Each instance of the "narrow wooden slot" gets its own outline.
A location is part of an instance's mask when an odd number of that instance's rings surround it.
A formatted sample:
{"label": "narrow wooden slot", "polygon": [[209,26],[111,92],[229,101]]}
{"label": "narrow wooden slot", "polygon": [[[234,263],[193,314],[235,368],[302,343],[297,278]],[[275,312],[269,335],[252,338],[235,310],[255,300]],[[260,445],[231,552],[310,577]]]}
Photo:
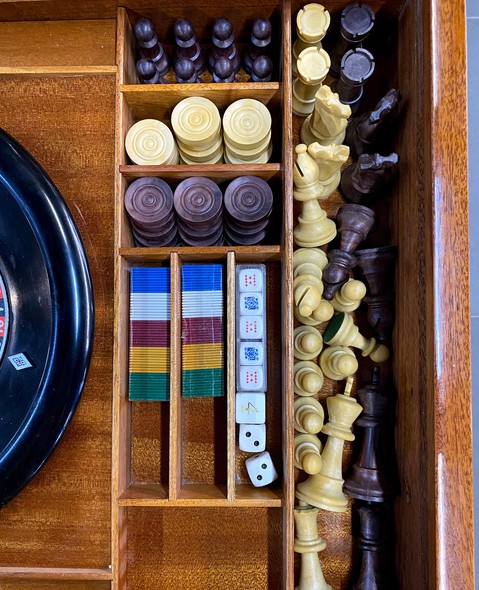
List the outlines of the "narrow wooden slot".
{"label": "narrow wooden slot", "polygon": [[227,257],[227,277],[226,292],[227,296],[226,315],[226,351],[227,355],[226,370],[227,420],[227,497],[229,502],[234,502],[235,498],[235,482],[236,472],[235,468],[236,462],[235,433],[236,429],[235,414],[235,404],[236,356],[236,331],[235,327],[236,321],[236,264],[234,252],[228,252]]}
{"label": "narrow wooden slot", "polygon": [[4,566],[0,568],[0,579],[42,580],[55,580],[59,579],[63,580],[76,581],[84,580],[99,581],[103,580],[107,581],[113,579],[112,569],[108,568],[70,568],[62,567],[58,568],[40,567],[6,567]]}
{"label": "narrow wooden slot", "polygon": [[164,179],[181,180],[194,176],[205,176],[217,181],[221,181],[230,180],[238,176],[249,175],[257,176],[267,181],[271,179],[280,177],[282,168],[280,164],[272,163],[266,164],[228,164],[206,165],[179,165],[157,166],[144,166],[125,164],[120,164],[120,172],[124,175],[126,179],[131,180],[147,176],[157,176]]}
{"label": "narrow wooden slot", "polygon": [[121,496],[118,503],[122,506],[139,505],[149,505],[168,504],[169,491],[168,486],[162,483],[132,483]]}
{"label": "narrow wooden slot", "polygon": [[170,280],[171,290],[171,325],[170,329],[171,337],[170,360],[170,454],[169,499],[174,502],[178,497],[182,479],[182,448],[183,420],[181,398],[181,273],[182,262],[177,252],[171,252],[170,267],[171,276]]}
{"label": "narrow wooden slot", "polygon": [[118,77],[118,89],[128,81],[132,79],[136,79],[136,73],[134,49],[136,43],[133,32],[126,10],[119,6],[117,16],[117,51]]}
{"label": "narrow wooden slot", "polygon": [[[228,246],[212,247],[185,247],[176,249],[181,255],[182,260],[187,261],[207,261],[224,260],[228,252],[234,252],[236,257],[236,262],[258,262],[274,260],[280,260],[282,255],[282,251],[280,246]],[[171,247],[166,248],[123,248],[119,251],[123,257],[131,262],[144,263],[162,261],[168,258],[171,253]]]}

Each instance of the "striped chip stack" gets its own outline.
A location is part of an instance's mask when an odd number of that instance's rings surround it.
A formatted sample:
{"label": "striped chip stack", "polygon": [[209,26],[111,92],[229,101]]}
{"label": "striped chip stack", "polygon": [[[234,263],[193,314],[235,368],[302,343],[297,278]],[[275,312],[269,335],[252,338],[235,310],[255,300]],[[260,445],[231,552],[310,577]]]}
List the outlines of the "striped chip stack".
{"label": "striped chip stack", "polygon": [[192,264],[182,266],[182,392],[184,397],[216,397],[224,394],[224,355],[223,332],[223,303],[222,266],[217,264]]}
{"label": "striped chip stack", "polygon": [[181,101],[174,107],[171,117],[171,124],[177,140],[180,154],[180,163],[185,164],[203,164],[218,164],[223,162],[223,140],[221,132],[221,118],[215,103],[203,97],[189,97]]}
{"label": "striped chip stack", "polygon": [[227,108],[223,116],[223,134],[225,145],[225,162],[231,164],[263,164],[269,161],[272,153],[271,128],[272,121],[270,112],[264,104],[254,99],[247,98],[235,101]]}
{"label": "striped chip stack", "polygon": [[133,267],[131,271],[130,314],[130,346],[129,369],[129,400],[134,401],[169,401],[170,378],[170,268],[158,267]]}

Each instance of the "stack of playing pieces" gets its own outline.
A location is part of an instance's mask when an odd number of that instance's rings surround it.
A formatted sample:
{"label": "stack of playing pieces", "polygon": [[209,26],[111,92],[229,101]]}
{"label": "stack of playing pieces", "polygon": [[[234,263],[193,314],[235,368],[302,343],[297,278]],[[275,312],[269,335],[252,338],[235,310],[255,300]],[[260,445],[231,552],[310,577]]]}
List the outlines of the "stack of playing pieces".
{"label": "stack of playing pieces", "polygon": [[206,98],[200,97],[189,97],[179,102],[172,111],[171,124],[177,140],[180,154],[180,161],[184,164],[217,164],[223,162],[223,145],[221,129],[221,120],[219,112],[215,104]]}
{"label": "stack of playing pieces", "polygon": [[223,116],[223,134],[225,145],[225,162],[231,164],[263,164],[269,161],[272,152],[271,129],[271,116],[267,107],[257,100],[248,98],[235,101],[227,108]]}
{"label": "stack of playing pieces", "polygon": [[154,267],[144,267],[140,268],[132,267],[131,272],[130,311],[130,344],[129,367],[129,399],[135,401],[169,401],[170,379],[169,373],[170,367],[170,273],[169,268]]}
{"label": "stack of playing pieces", "polygon": [[224,197],[225,215],[225,235],[229,245],[250,245],[259,244],[265,237],[267,233],[269,218],[272,210],[273,200],[272,190],[266,182],[260,178],[253,176],[243,176],[237,178],[230,183],[226,189]]}
{"label": "stack of playing pieces", "polygon": [[130,218],[132,232],[136,241],[139,246],[148,246],[159,247],[176,245],[177,237],[176,223],[173,202],[173,192],[166,182],[158,178],[150,177],[144,177],[136,180],[130,184],[125,193],[125,207]]}
{"label": "stack of playing pieces", "polygon": [[178,232],[185,245],[196,246],[222,245],[223,241],[223,195],[217,184],[208,178],[202,177],[191,177],[182,181],[177,187],[174,193],[174,206],[177,216]]}
{"label": "stack of playing pieces", "polygon": [[222,266],[218,264],[185,264],[182,268],[182,392],[184,397],[198,397],[219,396],[223,395],[224,389],[223,303]]}
{"label": "stack of playing pieces", "polygon": [[179,163],[179,157],[177,145],[170,129],[163,122],[153,119],[144,119],[134,124],[128,131],[125,141],[125,148],[129,157],[134,164],[141,165],[167,165]]}

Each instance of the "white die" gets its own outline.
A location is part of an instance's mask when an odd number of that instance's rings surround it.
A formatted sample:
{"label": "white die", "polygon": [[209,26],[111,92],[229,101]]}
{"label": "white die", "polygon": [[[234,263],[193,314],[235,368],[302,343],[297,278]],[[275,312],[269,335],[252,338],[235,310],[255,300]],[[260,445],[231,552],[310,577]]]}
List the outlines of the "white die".
{"label": "white die", "polygon": [[263,316],[263,296],[261,293],[253,292],[249,292],[240,294],[239,301],[239,311],[240,315]]}
{"label": "white die", "polygon": [[256,366],[240,366],[239,376],[239,380],[238,389],[244,391],[265,391],[264,376],[264,372],[262,367]]}
{"label": "white die", "polygon": [[240,365],[263,365],[264,359],[264,345],[260,342],[256,342],[251,341],[247,342],[241,342],[239,349],[239,361]]}
{"label": "white die", "polygon": [[240,270],[238,277],[239,292],[255,291],[259,292],[263,291],[263,273],[260,269],[254,268],[248,268]]}
{"label": "white die", "polygon": [[240,316],[239,327],[240,339],[244,340],[249,339],[260,339],[263,337],[264,329],[263,320],[261,316]]}
{"label": "white die", "polygon": [[266,428],[265,424],[241,424],[239,431],[239,447],[241,451],[257,453],[265,450],[266,442]]}
{"label": "white die", "polygon": [[265,393],[252,393],[238,392],[236,395],[236,422],[239,424],[264,424],[266,416],[265,409],[266,398]]}
{"label": "white die", "polygon": [[268,485],[274,481],[278,476],[274,466],[269,452],[265,451],[255,455],[246,459],[245,463],[248,474],[252,483],[255,487],[259,487]]}

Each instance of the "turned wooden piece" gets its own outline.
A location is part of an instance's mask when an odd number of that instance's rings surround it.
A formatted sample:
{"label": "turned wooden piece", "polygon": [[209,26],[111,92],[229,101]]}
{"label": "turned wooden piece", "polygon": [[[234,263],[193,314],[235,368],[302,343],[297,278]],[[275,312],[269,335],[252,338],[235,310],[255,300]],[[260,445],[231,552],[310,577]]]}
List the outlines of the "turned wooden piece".
{"label": "turned wooden piece", "polygon": [[383,131],[388,121],[397,108],[401,97],[399,91],[395,89],[390,89],[380,100],[373,110],[365,113],[358,117],[351,120],[346,130],[345,144],[350,147],[352,156],[356,159],[361,155],[365,153],[371,153],[374,151],[375,143],[380,132]]}
{"label": "turned wooden piece", "polygon": [[312,475],[305,481],[298,484],[296,488],[296,498],[319,508],[336,512],[343,512],[347,510],[348,501],[342,490],[343,483],[342,472],[342,461],[344,442],[354,440],[354,436],[351,431],[352,424],[361,412],[362,408],[357,401],[349,396],[352,382],[350,378],[345,389],[345,393],[327,397],[327,403],[329,422],[321,429],[328,437],[326,444],[322,453],[322,467],[319,473]]}
{"label": "turned wooden piece", "polygon": [[357,259],[353,254],[359,244],[366,238],[374,223],[375,219],[375,215],[373,211],[367,207],[360,205],[348,204],[342,206],[339,210],[337,215],[338,231],[340,235],[340,246],[339,250],[333,250],[328,253],[329,263],[323,271],[324,295],[325,299],[329,300],[333,299],[335,293],[348,279],[352,268],[356,265]]}
{"label": "turned wooden piece", "polygon": [[298,432],[303,433],[316,434],[320,432],[324,424],[324,410],[319,401],[312,397],[298,397],[294,403],[294,427]]}
{"label": "turned wooden piece", "polygon": [[317,141],[320,145],[342,144],[345,137],[348,120],[351,115],[351,108],[340,101],[338,94],[333,92],[329,86],[323,84],[316,93],[314,99],[314,109],[311,115],[305,119],[301,129],[301,141],[307,145]]}
{"label": "turned wooden piece", "polygon": [[337,145],[333,144],[326,146],[321,145],[317,141],[308,146],[308,152],[317,163],[319,170],[319,181],[323,188],[323,193],[321,199],[325,199],[333,193],[339,185],[341,174],[341,167],[347,160],[349,156],[349,148],[344,145]]}
{"label": "turned wooden piece", "polygon": [[358,250],[354,253],[358,261],[358,266],[368,285],[369,294],[363,299],[368,306],[367,318],[379,341],[386,341],[390,340],[394,322],[394,286],[395,264],[397,256],[397,249],[394,245],[384,247]]}
{"label": "turned wooden piece", "polygon": [[323,335],[324,342],[332,346],[352,346],[360,349],[364,357],[369,356],[375,363],[384,363],[389,357],[389,350],[385,345],[377,343],[375,338],[367,339],[360,334],[358,328],[354,323],[352,317],[344,312],[340,312],[331,320]]}
{"label": "turned wooden piece", "polygon": [[319,355],[323,347],[323,341],[321,333],[314,326],[303,326],[305,325],[296,327],[293,334],[294,344],[294,356],[299,360],[311,360]]}
{"label": "turned wooden piece", "polygon": [[331,590],[331,586],[326,583],[321,568],[318,556],[318,552],[324,550],[326,546],[325,541],[319,537],[318,533],[317,522],[318,510],[312,506],[301,504],[294,509],[294,516],[296,537],[293,550],[301,555],[301,564],[299,584],[295,588],[295,590]]}
{"label": "turned wooden piece", "polygon": [[308,326],[316,326],[321,323],[329,321],[333,317],[334,313],[334,309],[330,302],[322,299],[319,305],[313,312],[310,316],[302,316],[298,310],[296,306],[294,309],[294,313],[297,320],[301,323]]}
{"label": "turned wooden piece", "polygon": [[225,57],[232,61],[235,73],[238,73],[241,66],[241,59],[239,51],[235,42],[235,38],[231,22],[226,18],[219,18],[214,23],[212,31],[212,38],[213,46],[209,55],[208,60],[210,70],[213,71],[216,60],[221,57]]}
{"label": "turned wooden piece", "polygon": [[357,309],[362,301],[365,297],[367,290],[365,285],[360,280],[350,279],[336,292],[332,301],[332,305],[336,311],[341,311],[349,313]]}
{"label": "turned wooden piece", "polygon": [[298,37],[293,45],[292,74],[294,79],[298,76],[297,65],[297,60],[301,52],[308,47],[315,47],[319,49],[322,47],[321,42],[325,35],[330,25],[330,14],[321,4],[315,3],[305,4],[305,6],[299,10],[296,19],[296,29]]}
{"label": "turned wooden piece", "polygon": [[304,396],[311,396],[317,394],[322,387],[324,379],[323,374],[318,365],[310,361],[300,361],[294,364],[294,391],[297,395]]}
{"label": "turned wooden piece", "polygon": [[330,59],[328,54],[322,49],[315,47],[308,47],[301,52],[297,61],[297,65],[298,77],[294,80],[292,88],[292,110],[297,116],[306,117],[312,113],[315,103],[315,95],[317,91],[326,77],[330,66]]}
{"label": "turned wooden piece", "polygon": [[166,53],[161,43],[159,43],[153,23],[149,20],[145,18],[141,18],[134,24],[134,32],[140,51],[141,58],[145,58],[153,61],[160,75],[163,76],[168,72],[169,66],[169,61]]}
{"label": "turned wooden piece", "polygon": [[319,365],[324,374],[329,378],[337,381],[345,379],[354,374],[358,369],[358,363],[355,355],[353,351],[347,347],[339,346],[332,346],[325,349],[319,357]]}
{"label": "turned wooden piece", "polygon": [[307,152],[307,146],[301,143],[295,147],[296,158],[293,169],[294,189],[293,195],[296,200],[301,202],[301,211],[298,219],[299,223],[294,229],[294,236],[296,244],[303,247],[316,247],[329,243],[337,235],[335,222],[327,218],[326,213],[319,204],[318,199],[322,196],[324,189],[319,182],[319,170],[317,164]]}
{"label": "turned wooden piece", "polygon": [[316,267],[318,267],[322,275],[322,271],[328,263],[328,259],[326,253],[322,250],[318,248],[298,248],[293,254],[293,273],[294,278],[300,274],[306,273],[313,274],[316,272]]}
{"label": "turned wooden piece", "polygon": [[302,433],[295,436],[294,440],[295,458],[295,467],[303,471],[308,474],[317,474],[321,470],[322,462],[321,454],[322,444],[316,435],[308,433]]}
{"label": "turned wooden piece", "polygon": [[343,488],[345,494],[353,498],[370,502],[384,502],[393,495],[395,491],[385,463],[381,442],[381,427],[383,426],[388,409],[389,397],[384,389],[379,384],[379,372],[377,366],[373,373],[372,381],[357,392],[357,396],[363,408],[363,413],[357,421],[357,426],[363,429],[363,434],[360,452],[357,460],[353,466],[352,471]]}
{"label": "turned wooden piece", "polygon": [[340,78],[333,85],[334,91],[338,93],[342,103],[350,106],[353,115],[358,111],[363,94],[363,86],[370,78],[374,72],[375,68],[375,61],[373,55],[364,48],[360,47],[351,49],[344,54],[341,60],[340,71]]}
{"label": "turned wooden piece", "polygon": [[385,157],[378,154],[362,154],[359,158],[357,162],[350,165],[342,172],[339,189],[344,198],[349,201],[355,203],[359,203],[378,192],[382,188],[390,181],[396,171],[399,160],[398,155],[394,152]]}
{"label": "turned wooden piece", "polygon": [[197,75],[199,75],[206,69],[206,61],[205,54],[201,46],[197,40],[192,22],[188,19],[184,18],[176,19],[174,26],[174,30],[176,47],[176,53],[177,59],[186,58],[193,61]]}
{"label": "turned wooden piece", "polygon": [[257,18],[253,24],[250,37],[250,42],[244,54],[244,68],[247,73],[252,73],[254,63],[258,58],[267,57],[267,53],[271,42],[272,26],[270,21],[266,18]]}

